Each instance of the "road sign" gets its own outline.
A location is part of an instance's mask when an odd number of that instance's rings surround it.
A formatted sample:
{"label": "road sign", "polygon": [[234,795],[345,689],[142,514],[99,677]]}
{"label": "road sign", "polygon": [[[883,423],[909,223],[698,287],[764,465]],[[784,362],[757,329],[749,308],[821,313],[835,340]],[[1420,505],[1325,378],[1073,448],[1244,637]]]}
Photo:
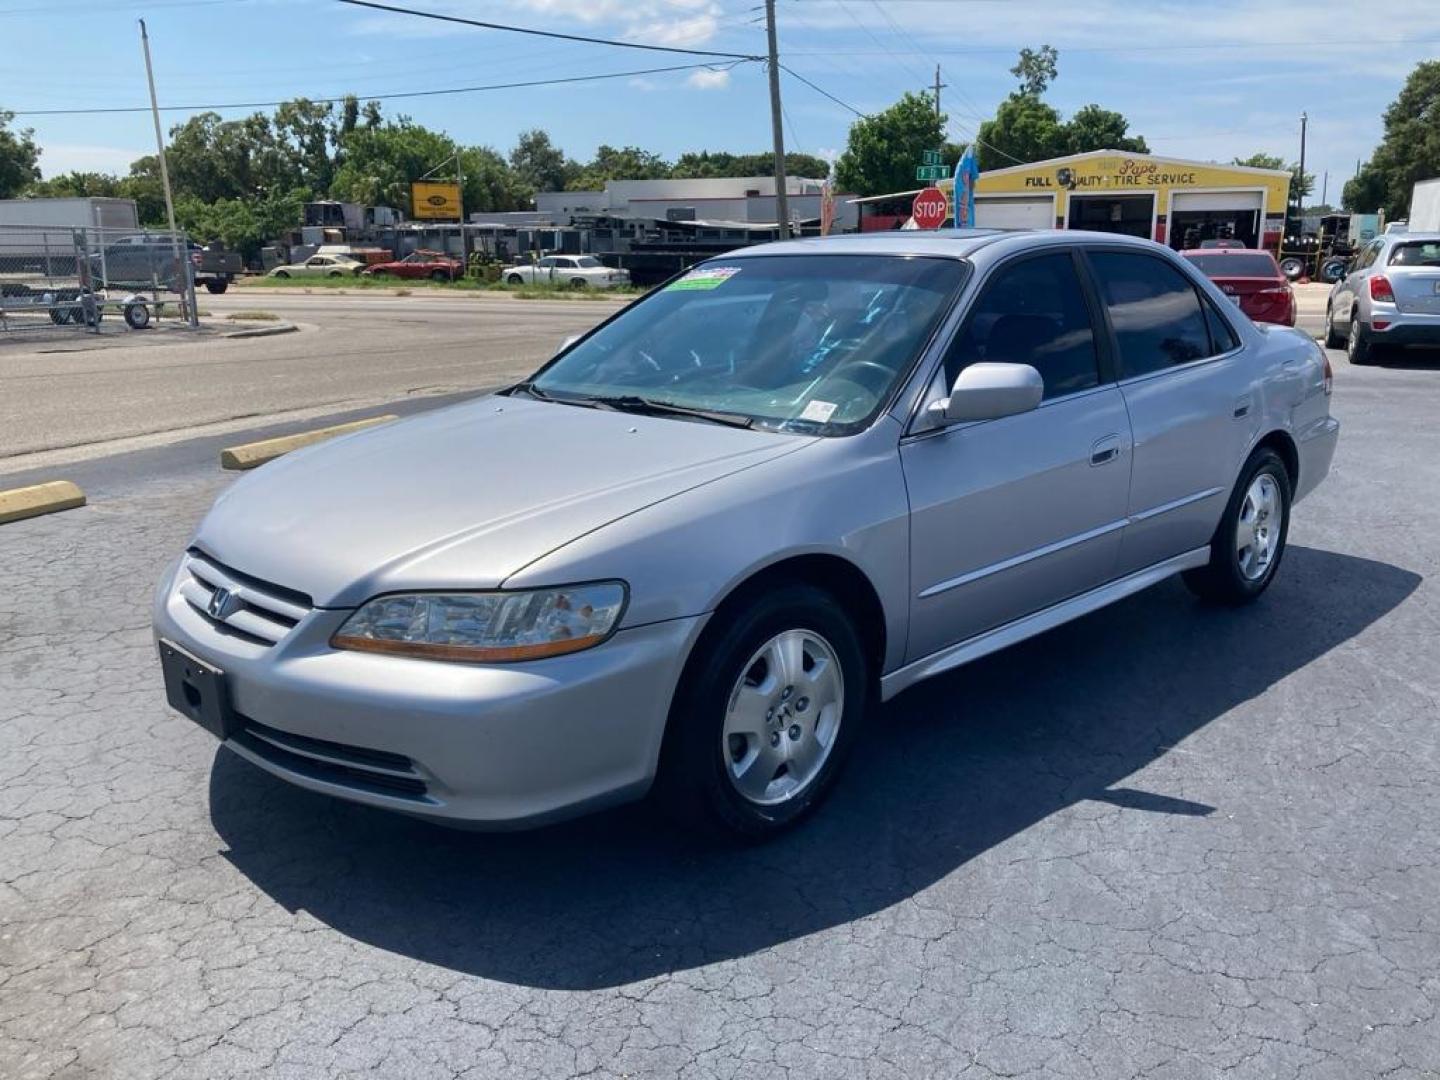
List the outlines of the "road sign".
{"label": "road sign", "polygon": [[917,194],[912,207],[912,214],[916,227],[922,229],[933,229],[942,227],[949,216],[949,204],[943,192],[936,188],[929,187]]}
{"label": "road sign", "polygon": [[916,167],[916,177],[917,181],[931,181],[947,179],[951,176],[951,167],[947,165],[929,164]]}
{"label": "road sign", "polygon": [[942,163],[942,152],[935,150],[926,150],[922,152],[922,164],[929,166],[938,165]]}

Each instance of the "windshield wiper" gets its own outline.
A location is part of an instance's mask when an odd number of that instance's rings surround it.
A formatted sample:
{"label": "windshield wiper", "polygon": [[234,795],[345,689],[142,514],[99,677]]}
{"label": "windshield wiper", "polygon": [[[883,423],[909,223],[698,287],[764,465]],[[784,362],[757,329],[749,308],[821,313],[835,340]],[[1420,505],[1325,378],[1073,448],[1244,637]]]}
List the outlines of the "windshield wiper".
{"label": "windshield wiper", "polygon": [[635,395],[621,395],[612,397],[596,396],[586,397],[580,401],[592,403],[597,407],[651,415],[669,415],[682,416],[735,427],[748,428],[753,426],[754,419],[746,415],[723,411],[691,407]]}

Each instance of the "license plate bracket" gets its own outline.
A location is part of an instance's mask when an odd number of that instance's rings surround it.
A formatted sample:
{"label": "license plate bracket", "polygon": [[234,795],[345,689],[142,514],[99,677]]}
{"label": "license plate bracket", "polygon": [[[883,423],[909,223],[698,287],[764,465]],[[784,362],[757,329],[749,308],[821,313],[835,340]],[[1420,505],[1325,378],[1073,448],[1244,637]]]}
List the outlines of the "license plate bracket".
{"label": "license plate bracket", "polygon": [[233,711],[230,706],[224,671],[200,659],[172,642],[161,638],[159,648],[167,699],[170,706],[196,723],[222,741],[229,737],[235,725]]}

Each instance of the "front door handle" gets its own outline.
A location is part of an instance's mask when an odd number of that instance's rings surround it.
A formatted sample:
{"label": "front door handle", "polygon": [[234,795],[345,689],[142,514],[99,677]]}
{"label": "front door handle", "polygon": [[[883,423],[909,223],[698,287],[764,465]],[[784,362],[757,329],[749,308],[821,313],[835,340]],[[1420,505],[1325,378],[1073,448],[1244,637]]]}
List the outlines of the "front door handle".
{"label": "front door handle", "polygon": [[1244,395],[1236,399],[1233,411],[1233,418],[1240,419],[1248,415],[1252,402],[1249,395]]}
{"label": "front door handle", "polygon": [[1111,434],[1096,440],[1091,447],[1090,465],[1095,466],[1103,465],[1115,460],[1119,457],[1121,450],[1121,442],[1119,434]]}

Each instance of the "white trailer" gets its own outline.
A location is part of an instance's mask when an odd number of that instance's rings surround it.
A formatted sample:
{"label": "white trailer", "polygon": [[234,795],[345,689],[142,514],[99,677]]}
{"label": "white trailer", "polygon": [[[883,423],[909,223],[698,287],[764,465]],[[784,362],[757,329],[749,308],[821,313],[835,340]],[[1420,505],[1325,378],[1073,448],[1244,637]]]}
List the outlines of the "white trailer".
{"label": "white trailer", "polygon": [[1407,224],[1408,232],[1440,232],[1440,178],[1418,182],[1414,185]]}

